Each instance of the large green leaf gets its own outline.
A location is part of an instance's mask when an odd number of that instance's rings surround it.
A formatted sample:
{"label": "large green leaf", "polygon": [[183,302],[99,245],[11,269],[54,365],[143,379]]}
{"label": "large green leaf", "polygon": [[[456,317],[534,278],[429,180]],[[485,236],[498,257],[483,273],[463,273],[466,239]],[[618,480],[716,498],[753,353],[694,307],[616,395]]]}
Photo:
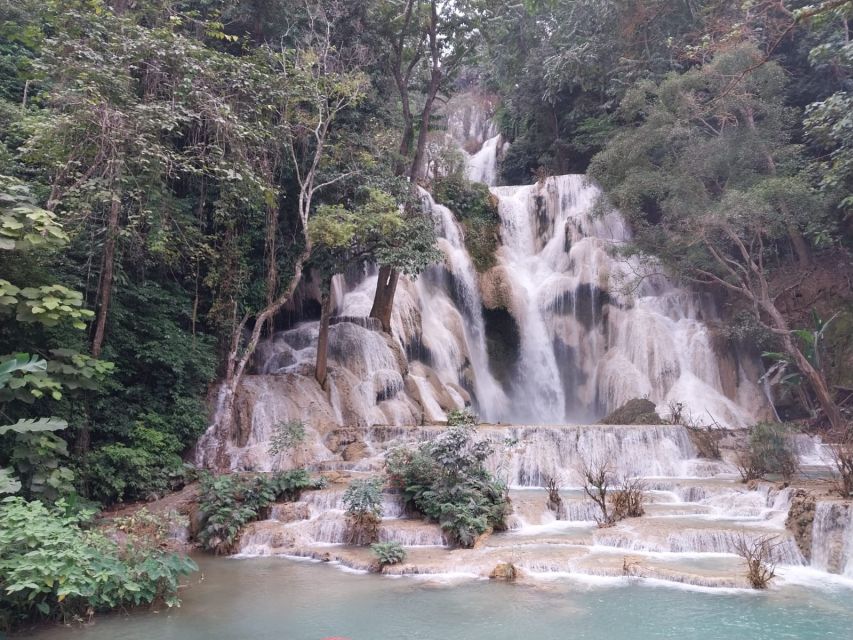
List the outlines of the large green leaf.
{"label": "large green leaf", "polygon": [[47,362],[38,356],[22,353],[14,355],[11,359],[0,362],[0,388],[4,387],[15,372],[31,373],[42,372],[46,370],[47,366]]}
{"label": "large green leaf", "polygon": [[15,478],[10,469],[0,468],[0,495],[5,494],[10,494],[15,493],[21,489],[21,483]]}
{"label": "large green leaf", "polygon": [[49,418],[27,419],[20,420],[13,424],[9,425],[0,426],[0,436],[10,432],[21,433],[49,431],[53,431],[65,429],[68,426],[66,421],[58,418],[51,417]]}

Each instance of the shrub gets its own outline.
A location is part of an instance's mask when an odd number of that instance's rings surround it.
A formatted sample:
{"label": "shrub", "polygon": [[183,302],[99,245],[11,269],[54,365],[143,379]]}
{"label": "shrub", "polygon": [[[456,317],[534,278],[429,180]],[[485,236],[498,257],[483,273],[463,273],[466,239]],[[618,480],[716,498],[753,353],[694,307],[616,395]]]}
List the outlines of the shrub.
{"label": "shrub", "polygon": [[347,543],[355,545],[364,545],[374,543],[378,540],[378,530],[382,512],[382,480],[378,478],[354,480],[344,493],[343,500],[346,510],[348,522]]}
{"label": "shrub", "polygon": [[592,463],[584,463],[578,471],[582,479],[584,492],[599,508],[602,514],[595,519],[600,528],[609,527],[626,518],[633,517],[639,517],[644,514],[645,490],[647,485],[640,479],[624,478],[616,482],[606,462],[597,461]]}
{"label": "shrub", "polygon": [[466,408],[450,410],[447,415],[447,420],[448,426],[453,426],[476,425],[478,421],[478,416],[471,409],[466,407]]}
{"label": "shrub", "polygon": [[271,456],[275,456],[288,451],[292,450],[304,442],[306,435],[304,423],[298,420],[290,420],[275,424],[273,428],[273,432],[270,438],[268,451]]}
{"label": "shrub", "polygon": [[548,477],[546,484],[546,488],[548,493],[547,508],[556,514],[559,521],[564,509],[562,497],[559,492],[560,487],[556,478]]}
{"label": "shrub", "polygon": [[199,502],[201,524],[197,537],[203,548],[216,554],[230,553],[243,527],[249,522],[265,517],[268,507],[277,500],[297,500],[302,490],[323,488],[326,479],[312,480],[305,470],[299,469],[280,473],[242,477],[235,475],[213,476],[209,474],[202,475]]}
{"label": "shrub", "polygon": [[168,607],[178,604],[177,594],[179,579],[198,569],[195,563],[187,557],[162,552],[147,543],[144,537],[129,537],[122,546],[87,527],[94,512],[69,513],[63,500],[50,509],[39,501],[28,502],[19,497],[9,497],[0,503],[0,587],[3,593],[0,603],[0,626],[10,627],[40,619],[57,619],[68,621],[96,612],[163,601]]}
{"label": "shrub", "polygon": [[385,566],[393,565],[404,562],[406,557],[406,553],[400,543],[395,541],[390,542],[376,543],[371,545],[371,549],[376,558],[377,563],[380,573]]}
{"label": "shrub", "polygon": [[799,467],[798,457],[792,445],[790,428],[784,424],[762,423],[752,428],[746,450],[739,453],[737,463],[739,471],[744,481],[762,478],[769,474],[778,474],[788,481],[797,471]]}
{"label": "shrub", "polygon": [[843,442],[835,443],[830,446],[833,465],[833,477],[836,491],[843,497],[847,498],[853,495],[853,436],[848,435]]}
{"label": "shrub", "polygon": [[156,498],[167,492],[181,487],[186,482],[186,468],[180,456],[182,445],[174,435],[138,423],[133,430],[129,444],[115,443],[105,445],[94,450],[89,457],[86,473],[88,481],[89,495],[96,500],[109,504],[126,500],[149,499]]}
{"label": "shrub", "polygon": [[773,559],[773,552],[777,544],[774,536],[764,536],[751,540],[742,534],[735,542],[735,552],[747,562],[747,578],[754,589],[765,589],[775,576],[775,563]]}
{"label": "shrub", "polygon": [[493,450],[491,442],[474,440],[475,429],[469,425],[451,427],[432,442],[427,442],[414,449],[400,448],[391,451],[386,460],[386,465],[393,484],[401,489],[404,502],[409,510],[413,510],[438,523],[456,545],[471,548],[479,536],[491,529],[503,530],[508,509],[507,488],[486,469],[485,462]]}
{"label": "shrub", "polygon": [[616,490],[611,493],[612,511],[616,520],[621,520],[627,518],[642,517],[646,511],[644,509],[646,484],[643,480],[636,478],[624,478],[618,484]]}

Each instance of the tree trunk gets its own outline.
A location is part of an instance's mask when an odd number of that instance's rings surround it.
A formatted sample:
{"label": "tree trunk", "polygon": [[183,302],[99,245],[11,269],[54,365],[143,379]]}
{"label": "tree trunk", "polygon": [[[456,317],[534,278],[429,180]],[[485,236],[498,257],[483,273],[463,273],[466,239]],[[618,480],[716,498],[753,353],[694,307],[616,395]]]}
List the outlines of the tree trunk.
{"label": "tree trunk", "polygon": [[438,90],[438,84],[435,80],[430,86],[430,90],[425,103],[421,116],[421,125],[417,140],[414,157],[411,166],[409,176],[413,188],[423,176],[423,164],[425,153],[433,104]]}
{"label": "tree trunk", "polygon": [[394,297],[399,276],[398,272],[390,267],[386,266],[382,266],[379,271],[376,293],[374,298],[374,302],[369,316],[380,320],[383,330],[387,333],[391,333],[391,321]]}
{"label": "tree trunk", "polygon": [[[272,305],[275,296],[278,279],[277,250],[278,218],[278,208],[274,206],[268,205],[266,215],[265,244],[266,278],[266,305]],[[268,324],[267,331],[267,335],[272,335],[274,319],[271,318]]]}
{"label": "tree trunk", "polygon": [[835,402],[823,373],[814,367],[799,348],[791,334],[787,322],[775,305],[770,299],[764,299],[760,303],[772,320],[774,326],[780,334],[785,351],[793,358],[797,367],[809,383],[821,408],[834,429],[840,430],[845,428],[846,423],[839,407]]}
{"label": "tree trunk", "polygon": [[113,194],[107,222],[107,229],[101,278],[98,297],[99,303],[94,336],[92,342],[91,354],[95,358],[99,358],[102,348],[105,335],[105,328],[112,290],[114,275],[115,250],[117,241],[119,217],[121,203],[119,195]]}
{"label": "tree trunk", "polygon": [[320,323],[317,351],[315,374],[316,379],[322,388],[326,389],[328,350],[328,344],[330,320],[332,308],[332,294],[329,292],[323,296],[323,302]]}
{"label": "tree trunk", "polygon": [[260,339],[263,327],[290,299],[301,279],[304,266],[311,254],[311,246],[309,242],[295,263],[293,276],[286,290],[268,305],[256,316],[250,339],[241,351],[242,332],[248,318],[243,319],[235,328],[232,337],[232,342],[226,365],[226,370],[220,393],[216,415],[213,416],[215,425],[219,428],[229,432],[233,424],[236,391]]}

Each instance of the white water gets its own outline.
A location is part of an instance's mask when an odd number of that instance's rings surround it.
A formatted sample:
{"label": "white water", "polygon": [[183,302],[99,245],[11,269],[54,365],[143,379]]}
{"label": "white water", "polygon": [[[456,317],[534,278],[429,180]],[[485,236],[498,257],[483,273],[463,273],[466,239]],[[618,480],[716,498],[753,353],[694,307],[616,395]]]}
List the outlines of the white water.
{"label": "white water", "polygon": [[[304,320],[262,342],[255,357],[254,375],[247,378],[238,393],[237,426],[224,434],[215,425],[199,442],[196,458],[202,465],[263,471],[311,461],[331,460],[343,453],[324,440],[335,429],[376,425],[412,425],[445,421],[447,412],[471,404],[485,421],[530,424],[590,423],[632,398],[648,397],[664,415],[673,401],[683,403],[687,413],[703,421],[745,427],[770,410],[757,382],[760,372],[751,358],[717,354],[706,319],[713,319],[713,305],[657,276],[640,281],[629,291],[624,290],[638,266],[617,257],[614,251],[631,236],[619,214],[593,215],[599,189],[582,175],[556,176],[534,185],[491,188],[499,202],[501,244],[496,255],[497,267],[478,275],[465,246],[463,230],[451,212],[422,190],[423,208],[433,216],[444,260],[414,280],[401,276],[392,315],[392,336],[383,334],[375,321],[368,318],[376,285],[376,269],[333,279],[334,318],[330,331],[328,386],[322,390],[313,379],[318,321]],[[449,117],[449,131],[460,144],[476,150],[464,156],[471,178],[495,184],[499,157],[505,146],[486,113],[475,101]],[[504,346],[518,357],[499,365],[489,357],[488,341],[508,338],[489,336],[481,290],[497,291],[489,300],[516,325],[519,344]],[[302,419],[316,435],[309,450],[272,460],[265,452],[273,427],[281,421]],[[308,281],[304,287],[305,298],[316,294],[316,286]]]}
{"label": "white water", "polygon": [[[439,526],[404,514],[398,494],[385,493],[379,540],[400,542],[410,553],[405,565],[387,569],[392,573],[488,575],[499,562],[510,562],[532,579],[549,579],[558,575],[618,577],[624,574],[626,562],[634,576],[707,588],[746,588],[742,563],[735,552],[739,541],[770,537],[773,542],[772,559],[780,566],[778,582],[805,580],[808,571],[840,574],[833,578],[839,586],[851,587],[851,550],[853,546],[853,509],[838,501],[819,501],[815,515],[810,569],[791,534],[784,528],[794,490],[763,483],[751,488],[740,482],[733,466],[725,462],[698,460],[685,428],[674,426],[641,426],[509,427],[483,426],[478,433],[493,442],[497,450],[489,462],[492,471],[511,485],[509,531],[491,535],[473,550],[451,551]],[[366,569],[372,559],[368,551],[345,546],[347,523],[342,499],[343,484],[304,494],[295,506],[273,508],[270,521],[251,524],[239,543],[241,555],[292,555],[332,559],[358,570]],[[578,466],[605,459],[614,479],[637,476],[645,481],[646,514],[599,530],[594,522],[600,510],[579,487]],[[436,437],[439,428],[369,429],[369,454],[380,463],[387,450],[401,444],[411,444]],[[555,512],[548,507],[548,494],[542,486],[553,477],[561,488],[562,506]]]}

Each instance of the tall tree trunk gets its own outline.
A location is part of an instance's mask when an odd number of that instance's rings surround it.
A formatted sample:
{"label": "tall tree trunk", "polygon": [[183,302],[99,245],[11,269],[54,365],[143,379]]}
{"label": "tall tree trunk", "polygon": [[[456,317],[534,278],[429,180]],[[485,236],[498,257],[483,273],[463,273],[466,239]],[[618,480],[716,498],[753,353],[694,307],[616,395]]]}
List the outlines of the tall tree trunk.
{"label": "tall tree trunk", "polygon": [[113,194],[107,221],[106,237],[98,298],[99,302],[94,336],[92,342],[91,353],[94,358],[99,358],[105,337],[105,328],[111,297],[113,284],[115,255],[118,234],[119,218],[121,203],[119,195]]}
{"label": "tall tree trunk", "polygon": [[264,325],[290,300],[302,276],[304,266],[311,254],[311,246],[308,242],[305,248],[296,261],[293,276],[287,288],[255,317],[255,323],[248,341],[242,349],[243,333],[248,318],[244,317],[235,328],[232,335],[232,341],[226,364],[226,369],[214,418],[217,427],[227,432],[233,427],[234,407],[237,389],[260,339]]}
{"label": "tall tree trunk", "polygon": [[320,386],[325,389],[327,377],[328,345],[330,320],[332,309],[332,293],[330,291],[324,294],[322,308],[317,349],[316,365],[315,370],[315,377]]}
{"label": "tall tree trunk", "polygon": [[[268,205],[266,215],[265,245],[266,275],[266,305],[272,304],[275,297],[278,280],[277,249],[278,219],[278,208],[274,206]],[[271,335],[274,329],[274,318],[271,318],[268,324],[267,331],[267,335]]]}
{"label": "tall tree trunk", "polygon": [[761,301],[761,305],[770,317],[781,338],[784,350],[792,357],[797,367],[806,379],[826,417],[834,429],[843,430],[846,424],[839,407],[834,400],[828,384],[823,373],[813,366],[799,347],[792,336],[786,320],[770,298]]}
{"label": "tall tree trunk", "polygon": [[373,305],[370,313],[370,317],[380,320],[383,330],[387,333],[391,333],[391,320],[393,308],[393,302],[399,276],[399,273],[394,269],[388,266],[382,266],[379,271],[376,293],[374,299]]}

